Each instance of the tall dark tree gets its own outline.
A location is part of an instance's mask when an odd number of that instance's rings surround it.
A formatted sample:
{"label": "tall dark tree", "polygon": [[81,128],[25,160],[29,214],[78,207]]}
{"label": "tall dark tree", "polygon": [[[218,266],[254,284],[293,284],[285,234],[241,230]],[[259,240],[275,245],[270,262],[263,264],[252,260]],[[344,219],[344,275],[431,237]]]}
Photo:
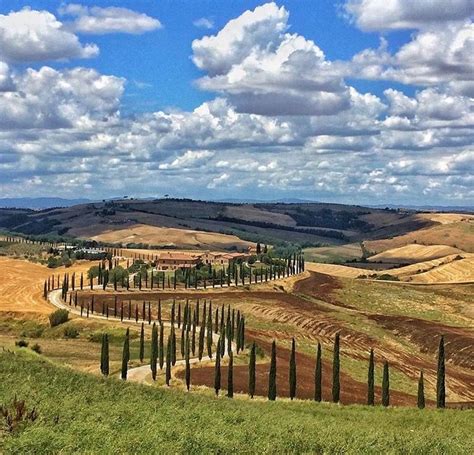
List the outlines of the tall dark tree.
{"label": "tall dark tree", "polygon": [[103,334],[102,339],[101,360],[101,372],[104,376],[108,376],[109,374],[109,343],[108,334]]}
{"label": "tall dark tree", "polygon": [[209,311],[207,321],[208,326],[207,329],[207,339],[206,337],[207,352],[210,359],[212,359],[212,352],[213,336],[213,332],[212,311],[212,304],[210,303],[209,307]]}
{"label": "tall dark tree", "polygon": [[170,384],[171,378],[172,356],[172,346],[173,342],[172,340],[172,336],[171,333],[168,337],[167,345],[166,360],[166,364],[165,381],[167,386],[171,385]]}
{"label": "tall dark tree", "polygon": [[171,339],[171,362],[173,366],[176,364],[176,337],[174,325],[172,325],[171,328],[171,335],[170,333]]}
{"label": "tall dark tree", "polygon": [[367,400],[367,404],[373,406],[375,402],[375,373],[374,352],[371,348],[369,357],[368,378]]}
{"label": "tall dark tree", "polygon": [[157,327],[155,323],[153,323],[152,330],[151,347],[150,366],[152,374],[152,380],[156,380],[157,371],[158,349],[159,351],[158,344],[158,332]]}
{"label": "tall dark tree", "polygon": [[140,362],[143,362],[144,358],[144,323],[142,323],[141,326],[140,337],[139,354]]}
{"label": "tall dark tree", "polygon": [[160,324],[159,341],[159,345],[158,352],[160,369],[163,369],[164,363],[164,326],[162,322]]}
{"label": "tall dark tree", "polygon": [[250,397],[253,398],[255,393],[256,379],[256,346],[254,341],[252,345],[250,353],[249,364],[249,384],[248,388],[249,392],[248,392]]}
{"label": "tall dark tree", "polygon": [[124,380],[128,379],[127,378],[128,367],[128,363],[130,359],[130,340],[129,329],[128,327],[126,331],[125,338],[123,348],[122,358],[121,377]]}
{"label": "tall dark tree", "polygon": [[321,403],[322,397],[322,362],[321,345],[318,341],[316,358],[315,375],[315,381],[314,400]]}
{"label": "tall dark tree", "polygon": [[337,333],[335,339],[333,357],[333,373],[332,394],[332,398],[335,403],[340,402],[340,337],[339,333]]}
{"label": "tall dark tree", "polygon": [[268,398],[268,399],[272,401],[276,400],[277,393],[276,374],[276,367],[277,369],[276,360],[276,344],[275,341],[272,342],[271,359],[269,374]]}
{"label": "tall dark tree", "polygon": [[424,385],[424,382],[423,371],[420,371],[420,375],[418,385],[417,401],[417,405],[419,409],[424,409],[425,407]]}
{"label": "tall dark tree", "polygon": [[186,332],[185,354],[185,375],[186,387],[188,391],[190,390],[191,378],[190,357],[190,345],[189,332],[190,331]]}
{"label": "tall dark tree", "polygon": [[233,381],[233,354],[234,353],[230,352],[229,357],[228,371],[227,392],[227,397],[229,398],[233,398],[233,388],[234,390]]}
{"label": "tall dark tree", "polygon": [[217,396],[221,387],[221,356],[218,354],[216,354],[215,368],[214,381],[214,389]]}
{"label": "tall dark tree", "polygon": [[383,368],[382,389],[382,405],[386,407],[389,406],[390,402],[390,394],[389,373],[389,366],[388,361],[385,361],[384,364]]}
{"label": "tall dark tree", "polygon": [[444,336],[441,336],[439,343],[438,355],[437,376],[437,408],[445,408],[446,395],[445,384],[445,355]]}
{"label": "tall dark tree", "polygon": [[200,326],[198,344],[198,356],[199,360],[201,360],[203,356],[204,348],[205,337],[206,321],[207,314],[206,313],[206,309],[204,305],[204,307],[203,316],[200,322],[201,322]]}
{"label": "tall dark tree", "polygon": [[292,344],[290,357],[289,374],[289,381],[290,399],[293,400],[296,396],[297,380],[296,357],[295,338],[292,339]]}

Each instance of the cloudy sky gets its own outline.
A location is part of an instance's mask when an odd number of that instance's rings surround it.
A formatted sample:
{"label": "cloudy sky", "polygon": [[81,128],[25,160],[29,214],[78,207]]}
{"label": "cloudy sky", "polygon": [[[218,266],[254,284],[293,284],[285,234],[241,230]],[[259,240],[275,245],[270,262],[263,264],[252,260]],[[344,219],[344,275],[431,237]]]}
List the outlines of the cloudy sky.
{"label": "cloudy sky", "polygon": [[465,205],[474,203],[474,0],[303,0],[270,2],[206,0],[100,1],[75,2],[2,0],[0,4],[0,197],[49,196],[101,198],[127,195],[139,197],[169,195],[209,199],[238,198],[266,199],[293,198],[364,204],[410,204]]}

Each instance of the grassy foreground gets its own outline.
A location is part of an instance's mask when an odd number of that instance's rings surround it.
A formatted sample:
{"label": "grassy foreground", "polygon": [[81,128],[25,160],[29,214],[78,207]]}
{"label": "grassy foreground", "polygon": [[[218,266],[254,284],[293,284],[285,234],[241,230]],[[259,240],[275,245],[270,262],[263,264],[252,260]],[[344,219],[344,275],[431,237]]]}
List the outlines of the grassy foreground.
{"label": "grassy foreground", "polygon": [[216,398],[202,393],[188,393],[127,383],[111,378],[105,380],[59,366],[28,351],[0,352],[0,404],[11,403],[15,395],[20,399],[24,399],[28,408],[36,407],[40,417],[34,422],[29,422],[12,434],[0,430],[0,445],[2,453],[158,453],[207,453],[214,452],[267,453],[286,452],[340,453],[471,453],[474,442],[474,411],[444,410],[386,409],[357,406],[339,406],[300,401],[292,403],[282,400],[272,403],[261,400],[252,402],[243,398],[231,400],[224,397]]}

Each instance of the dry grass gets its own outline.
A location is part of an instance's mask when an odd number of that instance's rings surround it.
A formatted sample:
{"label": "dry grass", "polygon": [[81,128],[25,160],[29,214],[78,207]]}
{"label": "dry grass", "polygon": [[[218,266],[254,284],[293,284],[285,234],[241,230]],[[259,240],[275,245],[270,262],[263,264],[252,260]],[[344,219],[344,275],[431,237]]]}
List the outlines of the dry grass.
{"label": "dry grass", "polygon": [[334,264],[310,263],[306,263],[306,270],[312,271],[343,278],[356,278],[361,275],[366,275],[369,273],[376,273],[369,270],[365,269]]}
{"label": "dry grass", "polygon": [[119,243],[123,244],[134,243],[144,243],[152,245],[174,246],[182,248],[227,249],[231,247],[236,247],[240,249],[245,249],[253,243],[241,240],[237,236],[224,234],[182,229],[152,226],[141,224],[137,224],[124,229],[110,230],[91,238],[94,240],[111,243]]}
{"label": "dry grass", "polygon": [[375,262],[387,262],[391,263],[402,262],[412,263],[416,262],[427,261],[443,257],[450,255],[461,254],[464,252],[460,249],[444,245],[432,245],[428,246],[416,244],[412,244],[388,250],[370,257],[368,259]]}
{"label": "dry grass", "polygon": [[[463,219],[459,220],[460,215],[454,214],[430,214],[439,224],[431,227],[413,231],[406,234],[388,239],[367,241],[365,245],[369,251],[376,253],[412,244],[433,245],[444,245],[454,247],[470,253],[474,252],[474,217],[467,215],[462,215]],[[421,214],[420,217],[426,217],[428,214]],[[456,220],[452,222],[447,222],[450,220]]]}
{"label": "dry grass", "polygon": [[21,318],[30,313],[46,315],[50,313],[54,307],[45,301],[43,297],[43,290],[44,280],[53,274],[64,274],[66,269],[68,273],[77,272],[75,273],[86,272],[93,264],[87,261],[77,263],[67,269],[62,267],[55,269],[50,269],[45,266],[21,260],[4,257],[0,257],[0,273],[2,277],[0,281],[0,312],[4,312],[21,315]]}

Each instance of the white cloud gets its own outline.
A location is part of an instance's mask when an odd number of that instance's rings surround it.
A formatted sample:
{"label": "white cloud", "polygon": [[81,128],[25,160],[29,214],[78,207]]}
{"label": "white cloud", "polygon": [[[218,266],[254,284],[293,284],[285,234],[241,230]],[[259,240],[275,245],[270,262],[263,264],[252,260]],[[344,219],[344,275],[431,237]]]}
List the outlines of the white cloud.
{"label": "white cloud", "polygon": [[52,14],[46,11],[37,11],[25,8],[17,12],[12,12],[7,15],[0,15],[0,59],[10,62],[24,62],[78,58],[89,58],[98,55],[99,51],[98,47],[93,44],[82,45],[76,35],[64,28],[62,23]]}
{"label": "white cloud", "polygon": [[472,16],[474,9],[474,0],[428,0],[348,0],[345,5],[346,11],[359,28],[369,31],[378,30],[401,29],[420,29],[441,24],[443,24],[448,21],[461,21]]}
{"label": "white cloud", "polygon": [[143,13],[139,13],[126,8],[116,7],[89,7],[78,4],[66,4],[61,6],[59,10],[60,14],[76,17],[74,21],[68,24],[68,28],[75,32],[98,35],[112,33],[117,33],[140,34],[158,29],[163,26],[158,19],[149,16]]}
{"label": "white cloud", "polygon": [[209,30],[214,28],[214,23],[212,19],[204,17],[203,17],[194,21],[193,24],[195,27]]}
{"label": "white cloud", "polygon": [[207,36],[193,42],[193,60],[200,69],[207,71],[207,75],[198,81],[199,87],[205,90],[216,91],[227,96],[238,111],[267,115],[329,115],[348,109],[350,104],[349,89],[330,62],[326,60],[323,52],[314,42],[296,34],[285,33],[288,28],[288,13],[284,7],[278,8],[275,3],[269,3],[250,11],[246,11],[236,19],[230,21],[215,36]]}
{"label": "white cloud", "polygon": [[0,93],[0,129],[29,128],[42,128],[87,127],[93,119],[105,120],[117,114],[120,100],[123,92],[124,80],[113,76],[104,76],[92,69],[80,68],[74,68],[70,70],[58,71],[48,67],[43,67],[38,70],[29,69],[13,77],[14,90]]}
{"label": "white cloud", "polygon": [[159,165],[159,169],[166,170],[177,169],[181,170],[186,169],[195,168],[199,167],[208,162],[210,158],[214,156],[213,152],[202,150],[204,151],[194,151],[188,150],[184,155],[180,156],[175,159],[170,163],[164,163]]}

